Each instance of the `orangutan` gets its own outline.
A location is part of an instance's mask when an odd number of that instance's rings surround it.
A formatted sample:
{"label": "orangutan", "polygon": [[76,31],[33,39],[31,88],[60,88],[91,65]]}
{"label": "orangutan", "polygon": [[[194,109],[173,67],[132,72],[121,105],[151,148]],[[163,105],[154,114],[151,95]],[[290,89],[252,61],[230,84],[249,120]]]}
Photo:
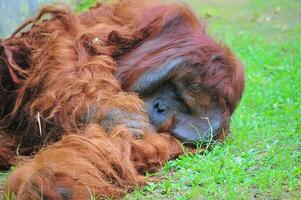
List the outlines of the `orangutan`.
{"label": "orangutan", "polygon": [[[4,190],[6,195],[14,193],[18,199],[68,199],[87,199],[92,194],[98,197],[120,198],[123,194],[136,186],[145,183],[144,173],[157,171],[166,161],[183,153],[180,142],[192,144],[202,141],[207,142],[225,137],[229,131],[230,118],[240,100],[244,86],[243,66],[225,45],[212,39],[206,32],[204,26],[187,7],[177,4],[163,4],[156,1],[122,0],[114,4],[99,5],[78,16],[68,9],[50,6],[43,8],[37,16],[23,25],[9,38],[1,41],[0,51],[1,111],[0,168],[7,168],[18,160],[19,155],[34,155],[38,149],[43,149],[33,158],[23,163],[9,176]],[[28,31],[21,31],[27,25],[32,25]],[[46,14],[50,14],[51,18],[42,18]]]}

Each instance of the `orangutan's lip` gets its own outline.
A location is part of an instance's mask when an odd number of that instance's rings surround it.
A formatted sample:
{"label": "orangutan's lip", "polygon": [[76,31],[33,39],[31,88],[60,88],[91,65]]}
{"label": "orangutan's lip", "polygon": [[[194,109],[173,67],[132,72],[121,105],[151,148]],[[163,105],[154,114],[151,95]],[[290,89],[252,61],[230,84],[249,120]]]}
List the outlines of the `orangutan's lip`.
{"label": "orangutan's lip", "polygon": [[171,134],[185,143],[189,144],[202,143],[206,143],[210,142],[220,133],[222,125],[222,119],[217,116],[211,117],[212,118],[207,117],[203,116],[205,117],[201,117],[197,118],[197,121],[192,119],[186,121],[180,122],[174,127],[170,130]]}

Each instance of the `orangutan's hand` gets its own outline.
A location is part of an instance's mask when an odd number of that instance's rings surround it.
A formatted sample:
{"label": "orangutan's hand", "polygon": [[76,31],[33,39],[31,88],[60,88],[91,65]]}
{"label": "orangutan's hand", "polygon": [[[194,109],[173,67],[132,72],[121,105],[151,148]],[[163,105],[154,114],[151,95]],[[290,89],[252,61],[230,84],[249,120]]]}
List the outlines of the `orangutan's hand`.
{"label": "orangutan's hand", "polygon": [[124,111],[118,109],[114,109],[110,111],[109,111],[101,122],[101,125],[107,133],[108,132],[115,126],[118,125],[123,125],[128,128],[128,130],[132,133],[135,138],[139,138],[143,136],[146,132],[150,133],[155,131],[153,127],[150,123],[147,115],[145,114],[140,114],[132,113]]}

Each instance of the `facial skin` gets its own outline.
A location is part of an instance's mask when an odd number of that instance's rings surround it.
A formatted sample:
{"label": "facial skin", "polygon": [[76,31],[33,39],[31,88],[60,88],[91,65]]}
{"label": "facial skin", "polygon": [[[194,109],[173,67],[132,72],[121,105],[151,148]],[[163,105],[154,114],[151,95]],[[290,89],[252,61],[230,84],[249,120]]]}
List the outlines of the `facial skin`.
{"label": "facial skin", "polygon": [[145,101],[147,106],[147,110],[151,123],[156,129],[158,132],[163,131],[168,131],[175,136],[187,143],[193,143],[197,141],[207,141],[212,140],[215,135],[220,131],[221,125],[221,114],[217,107],[210,109],[209,111],[191,108],[184,101],[176,88],[171,85],[172,84],[167,83],[161,87],[152,94],[145,97],[143,97]]}
{"label": "facial skin", "polygon": [[222,110],[216,103],[212,102],[205,106],[200,104],[204,95],[198,82],[200,76],[200,72],[197,66],[191,66],[182,58],[177,58],[154,70],[150,70],[144,73],[135,83],[130,90],[139,94],[146,104],[146,109],[151,123],[158,132],[169,132],[186,143],[205,142],[212,140],[221,131],[223,122],[222,115]]}

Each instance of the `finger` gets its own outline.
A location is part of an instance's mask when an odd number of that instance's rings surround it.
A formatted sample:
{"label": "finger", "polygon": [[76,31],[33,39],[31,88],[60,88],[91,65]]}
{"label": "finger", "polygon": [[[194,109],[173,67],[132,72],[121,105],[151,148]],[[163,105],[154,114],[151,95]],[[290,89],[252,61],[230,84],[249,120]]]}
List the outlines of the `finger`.
{"label": "finger", "polygon": [[128,128],[128,129],[131,133],[136,139],[141,138],[143,137],[144,133],[144,131],[140,129],[132,128]]}

